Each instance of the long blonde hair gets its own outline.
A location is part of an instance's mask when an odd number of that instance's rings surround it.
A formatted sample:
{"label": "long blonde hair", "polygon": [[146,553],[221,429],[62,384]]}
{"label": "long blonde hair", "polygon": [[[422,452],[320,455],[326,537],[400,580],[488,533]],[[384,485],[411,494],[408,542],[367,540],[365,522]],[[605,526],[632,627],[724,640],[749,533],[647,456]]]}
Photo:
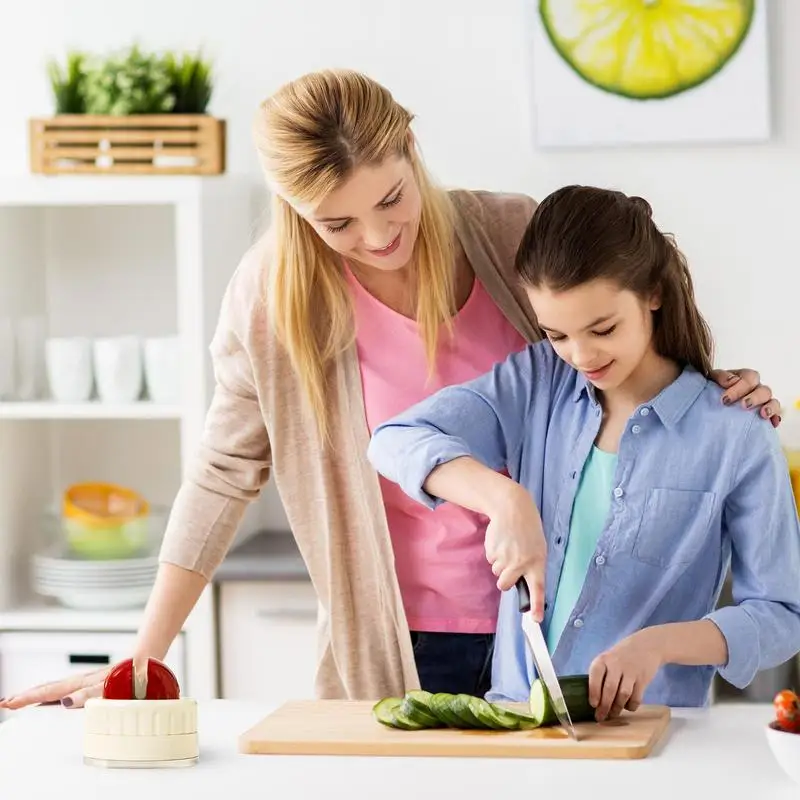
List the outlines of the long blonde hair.
{"label": "long blonde hair", "polygon": [[267,288],[270,316],[279,340],[286,350],[317,421],[321,438],[329,439],[326,399],[327,365],[353,343],[352,308],[339,257],[322,240],[294,206],[317,205],[362,165],[376,165],[388,157],[403,156],[409,158],[421,196],[421,219],[412,263],[416,274],[416,316],[430,367],[434,368],[441,324],[449,327],[455,312],[454,285],[454,234],[453,211],[448,194],[434,185],[418,156],[409,129],[414,115],[397,103],[387,89],[362,74],[346,70],[327,70],[308,74],[282,87],[261,105],[255,122],[255,139],[260,162],[274,193],[271,232],[274,244]]}

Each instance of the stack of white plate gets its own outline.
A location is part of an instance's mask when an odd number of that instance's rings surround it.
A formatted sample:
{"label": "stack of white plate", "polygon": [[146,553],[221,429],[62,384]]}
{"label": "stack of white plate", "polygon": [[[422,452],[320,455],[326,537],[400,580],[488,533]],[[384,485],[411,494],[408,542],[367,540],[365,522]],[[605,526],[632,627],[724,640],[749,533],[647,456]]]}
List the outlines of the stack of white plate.
{"label": "stack of white plate", "polygon": [[65,606],[77,609],[120,609],[141,607],[145,605],[156,577],[158,562],[157,556],[112,560],[90,560],[71,555],[62,547],[32,556],[32,578],[34,591],[41,595],[53,598]]}

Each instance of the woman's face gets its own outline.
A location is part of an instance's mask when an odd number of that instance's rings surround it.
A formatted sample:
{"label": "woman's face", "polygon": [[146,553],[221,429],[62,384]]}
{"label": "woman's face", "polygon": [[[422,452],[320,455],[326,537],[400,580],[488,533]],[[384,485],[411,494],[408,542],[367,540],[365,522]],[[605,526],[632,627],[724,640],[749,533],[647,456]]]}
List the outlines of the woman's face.
{"label": "woman's face", "polygon": [[326,197],[315,209],[302,214],[327,245],[345,258],[366,266],[385,271],[392,271],[404,267],[410,262],[418,232],[421,212],[421,198],[410,161],[403,157],[392,157],[377,165],[359,167],[345,183]]}

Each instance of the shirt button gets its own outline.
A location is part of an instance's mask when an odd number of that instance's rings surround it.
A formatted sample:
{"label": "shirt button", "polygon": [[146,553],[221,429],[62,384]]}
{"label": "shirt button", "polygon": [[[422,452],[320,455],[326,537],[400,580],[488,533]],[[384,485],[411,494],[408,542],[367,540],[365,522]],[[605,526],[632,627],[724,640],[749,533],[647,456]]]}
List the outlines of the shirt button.
{"label": "shirt button", "polygon": [[600,555],[595,560],[595,564],[599,566],[603,566],[605,564],[606,560],[604,556]]}
{"label": "shirt button", "polygon": [[624,492],[622,488],[620,487],[616,487],[613,493],[616,498],[619,498],[623,496]]}
{"label": "shirt button", "polygon": [[562,543],[562,536],[561,538],[560,536],[556,538],[556,544],[559,545]]}
{"label": "shirt button", "polygon": [[576,479],[577,475],[577,471],[572,471],[571,473],[571,477],[574,481]]}
{"label": "shirt button", "polygon": [[649,407],[645,407],[640,410],[640,412],[641,416],[645,416],[649,415],[650,411]]}
{"label": "shirt button", "polygon": [[578,618],[574,620],[573,625],[575,628],[579,628],[583,627],[583,620],[580,618]]}
{"label": "shirt button", "polygon": [[641,432],[641,427],[638,425],[634,425],[632,428],[632,430],[633,434],[637,434]]}

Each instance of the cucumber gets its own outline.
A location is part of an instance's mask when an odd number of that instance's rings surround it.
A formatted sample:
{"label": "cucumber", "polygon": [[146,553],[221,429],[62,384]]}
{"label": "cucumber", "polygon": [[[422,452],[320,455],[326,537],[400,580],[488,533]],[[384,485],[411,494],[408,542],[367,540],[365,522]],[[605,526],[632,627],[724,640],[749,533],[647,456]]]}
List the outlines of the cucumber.
{"label": "cucumber", "polygon": [[430,703],[430,708],[440,721],[449,727],[456,728],[463,727],[463,721],[453,709],[453,702],[455,695],[447,693],[437,693],[432,696]]}
{"label": "cucumber", "polygon": [[377,702],[373,707],[373,717],[380,723],[388,727],[396,727],[394,714],[395,710],[399,709],[403,701],[402,698],[392,697],[388,697]]}
{"label": "cucumber", "polygon": [[402,713],[407,717],[427,728],[439,727],[445,722],[440,719],[431,706],[433,695],[429,692],[419,690],[409,692],[403,697],[401,708]]}
{"label": "cucumber", "polygon": [[479,699],[464,693],[455,695],[450,706],[454,712],[465,723],[461,726],[468,729],[475,729],[488,728],[488,726],[482,722],[480,718],[473,710],[470,703],[474,699]]}
{"label": "cucumber", "polygon": [[[580,722],[595,721],[595,710],[589,702],[589,675],[571,675],[558,678],[570,717],[574,725]],[[529,704],[531,715],[538,725],[544,726],[558,724],[558,719],[550,695],[542,679],[536,679],[531,688]]]}
{"label": "cucumber", "polygon": [[[373,705],[373,716],[380,724],[394,729],[414,731],[446,727],[454,729],[467,730],[519,731],[558,724],[557,715],[542,679],[537,679],[531,688],[528,714],[468,694],[432,693],[422,690],[409,691],[402,698],[394,697],[385,698]],[[595,710],[588,701],[588,675],[570,675],[559,679],[572,722],[594,721]]]}
{"label": "cucumber", "polygon": [[373,715],[376,720],[382,724],[388,727],[405,730],[421,730],[425,728],[425,725],[410,717],[402,709],[404,698],[390,697],[381,700],[373,706]]}
{"label": "cucumber", "polygon": [[519,730],[521,721],[520,717],[512,712],[508,712],[496,705],[489,702],[484,699],[475,697],[471,700],[470,704],[474,714],[479,717],[484,724],[491,729],[503,731]]}
{"label": "cucumber", "polygon": [[471,712],[478,720],[481,727],[491,730],[503,730],[504,727],[488,702],[479,697],[474,696],[470,696],[467,702]]}
{"label": "cucumber", "polygon": [[540,723],[532,716],[527,714],[523,714],[514,709],[510,709],[496,704],[490,704],[494,712],[506,730],[527,730],[539,727]]}

